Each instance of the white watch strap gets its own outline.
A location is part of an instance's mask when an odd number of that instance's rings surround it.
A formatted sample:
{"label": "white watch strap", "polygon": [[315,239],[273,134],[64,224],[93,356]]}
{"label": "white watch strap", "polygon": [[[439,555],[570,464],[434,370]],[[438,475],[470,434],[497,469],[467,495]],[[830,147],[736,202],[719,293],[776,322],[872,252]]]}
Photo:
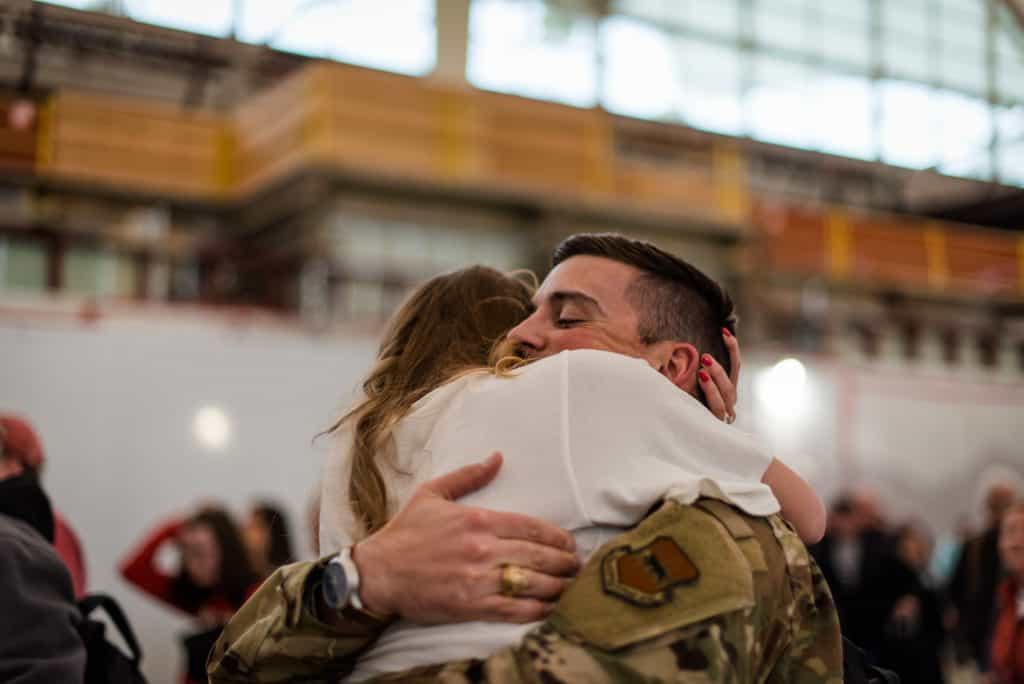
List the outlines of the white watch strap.
{"label": "white watch strap", "polygon": [[359,596],[360,582],[360,576],[356,565],[352,557],[352,547],[346,547],[339,552],[337,560],[342,567],[349,585],[348,602],[356,609],[361,611],[364,610],[364,605]]}

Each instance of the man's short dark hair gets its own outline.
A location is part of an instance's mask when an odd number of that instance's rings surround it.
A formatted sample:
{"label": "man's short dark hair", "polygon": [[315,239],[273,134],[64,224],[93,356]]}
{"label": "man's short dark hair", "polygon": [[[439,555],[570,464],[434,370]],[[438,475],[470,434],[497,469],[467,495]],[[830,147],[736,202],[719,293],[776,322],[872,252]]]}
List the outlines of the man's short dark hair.
{"label": "man's short dark hair", "polygon": [[627,297],[636,310],[639,318],[638,333],[644,345],[669,340],[685,341],[694,344],[700,352],[712,355],[723,367],[727,373],[731,373],[731,360],[722,338],[722,327],[735,334],[736,318],[732,300],[721,286],[694,266],[646,241],[631,239],[618,234],[579,234],[571,236],[556,247],[552,259],[553,267],[574,256],[593,256],[605,258],[632,266],[640,270],[641,274],[627,289]]}

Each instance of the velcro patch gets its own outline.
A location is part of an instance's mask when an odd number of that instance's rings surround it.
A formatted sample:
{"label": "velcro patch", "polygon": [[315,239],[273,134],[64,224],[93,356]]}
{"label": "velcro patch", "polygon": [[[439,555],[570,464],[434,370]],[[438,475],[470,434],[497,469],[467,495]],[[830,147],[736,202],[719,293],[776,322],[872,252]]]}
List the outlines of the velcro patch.
{"label": "velcro patch", "polygon": [[549,623],[562,634],[594,648],[615,650],[683,628],[714,616],[754,607],[754,576],[749,560],[732,536],[714,517],[700,508],[669,502],[628,532],[622,534],[594,553],[562,595]]}
{"label": "velcro patch", "polygon": [[628,546],[618,547],[607,554],[602,561],[602,581],[605,592],[616,596],[636,605],[653,607],[663,605],[671,600],[673,587],[691,583],[697,580],[700,574],[697,568],[675,539],[667,536],[659,536],[648,544],[635,549]]}

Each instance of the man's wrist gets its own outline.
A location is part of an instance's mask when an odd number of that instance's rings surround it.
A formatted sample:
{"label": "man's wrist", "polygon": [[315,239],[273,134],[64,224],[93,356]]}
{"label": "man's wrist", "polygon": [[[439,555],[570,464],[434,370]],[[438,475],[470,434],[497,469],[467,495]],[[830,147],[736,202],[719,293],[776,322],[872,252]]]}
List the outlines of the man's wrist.
{"label": "man's wrist", "polygon": [[351,557],[357,568],[360,577],[359,598],[365,611],[371,614],[385,619],[392,616],[396,613],[388,599],[386,566],[378,556],[370,538],[351,547]]}

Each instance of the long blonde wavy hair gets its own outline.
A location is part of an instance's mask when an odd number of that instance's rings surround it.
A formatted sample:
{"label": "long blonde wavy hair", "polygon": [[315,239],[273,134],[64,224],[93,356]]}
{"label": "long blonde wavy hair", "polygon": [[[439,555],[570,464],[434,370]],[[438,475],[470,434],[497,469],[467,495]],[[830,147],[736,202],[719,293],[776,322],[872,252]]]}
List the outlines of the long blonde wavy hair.
{"label": "long blonde wavy hair", "polygon": [[393,453],[392,434],[397,424],[418,401],[435,389],[462,374],[489,367],[493,362],[505,372],[516,362],[508,357],[514,349],[502,341],[508,331],[524,319],[532,309],[531,298],[536,285],[487,267],[474,266],[435,277],[418,287],[389,322],[373,368],[363,384],[363,398],[325,432],[332,434],[348,423],[353,433],[350,476],[348,485],[350,505],[361,534],[368,535],[384,526],[388,519],[388,486],[381,469],[381,461]]}

